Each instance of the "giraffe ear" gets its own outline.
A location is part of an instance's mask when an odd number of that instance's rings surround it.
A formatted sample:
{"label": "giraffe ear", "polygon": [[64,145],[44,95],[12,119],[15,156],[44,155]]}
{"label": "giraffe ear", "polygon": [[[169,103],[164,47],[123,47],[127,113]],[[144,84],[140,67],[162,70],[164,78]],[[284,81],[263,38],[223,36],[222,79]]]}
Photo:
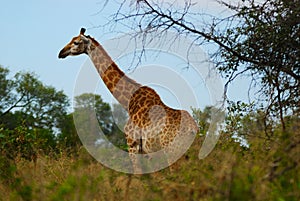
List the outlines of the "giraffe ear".
{"label": "giraffe ear", "polygon": [[85,28],[81,28],[80,33],[81,35],[85,35],[84,34],[86,30]]}
{"label": "giraffe ear", "polygon": [[81,33],[80,37],[86,45],[87,44],[89,43],[89,36],[86,36],[82,34]]}

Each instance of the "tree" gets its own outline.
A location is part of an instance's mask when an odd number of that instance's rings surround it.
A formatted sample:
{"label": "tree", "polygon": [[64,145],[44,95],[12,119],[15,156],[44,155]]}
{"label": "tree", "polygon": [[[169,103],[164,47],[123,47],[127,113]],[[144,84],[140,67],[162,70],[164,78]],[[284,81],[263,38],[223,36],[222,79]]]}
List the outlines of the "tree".
{"label": "tree", "polygon": [[85,93],[76,97],[75,96],[74,110],[73,117],[76,128],[77,133],[80,138],[82,143],[86,146],[104,145],[108,145],[107,141],[105,140],[104,135],[110,134],[112,127],[111,109],[109,104],[103,101],[100,95],[89,93]]}
{"label": "tree", "polygon": [[127,150],[127,145],[124,132],[124,127],[128,119],[128,115],[125,109],[119,104],[113,104],[112,117],[113,115],[113,125],[111,135],[109,135],[109,140],[116,146],[122,149]]}
{"label": "tree", "polygon": [[1,67],[0,70],[0,78],[2,87],[0,93],[1,102],[0,105],[0,123],[8,126],[11,128],[16,127],[21,124],[24,124],[31,128],[48,129],[54,132],[58,127],[59,120],[65,116],[67,112],[66,111],[69,104],[67,97],[62,91],[56,91],[52,86],[46,86],[40,81],[37,78],[33,73],[21,73],[23,72],[16,73],[12,79],[8,79],[7,77],[9,70]]}
{"label": "tree", "polygon": [[33,73],[19,72],[15,74],[12,78],[8,78],[9,70],[0,66],[0,83],[1,87],[0,92],[0,140],[0,151],[6,158],[13,159],[18,156],[20,156],[26,159],[35,159],[38,150],[48,153],[54,151],[56,148],[56,134],[60,132],[59,122],[64,119],[67,113],[67,106],[69,105],[67,97],[62,91],[56,91],[53,87],[44,85]]}
{"label": "tree", "polygon": [[8,74],[9,74],[9,70],[0,66],[0,102],[0,112],[4,113],[3,111],[7,108],[9,107],[11,101],[11,97],[10,93],[13,87],[13,82],[7,78]]}
{"label": "tree", "polygon": [[65,115],[65,118],[61,119],[59,124],[60,132],[58,136],[57,135],[57,139],[61,148],[67,150],[71,152],[77,152],[77,151],[80,147],[82,144],[79,137],[77,133],[76,126],[75,128],[73,113],[72,113]]}
{"label": "tree", "polygon": [[[85,145],[102,144],[108,145],[111,143],[120,148],[126,149],[126,141],[123,129],[125,125],[127,118],[127,114],[120,104],[113,104],[113,109],[111,109],[110,105],[102,100],[101,96],[99,95],[89,93],[85,93],[76,97],[75,98],[75,105],[74,109],[73,118],[76,126],[76,130],[79,134]],[[109,140],[107,141],[101,138],[101,135],[97,135],[99,131],[98,126],[100,126],[102,134]],[[108,144],[103,142],[109,142]]]}
{"label": "tree", "polygon": [[[176,5],[176,0],[161,1],[157,0],[137,0],[134,5],[127,0],[123,0],[116,12],[112,17],[112,23],[125,24],[126,28],[132,29],[133,37],[141,36],[144,45],[154,37],[161,40],[161,45],[165,44],[164,36],[169,30],[178,33],[174,40],[180,36],[187,37],[196,45],[208,48],[210,57],[216,68],[226,80],[225,89],[225,98],[230,85],[239,77],[248,77],[251,81],[248,87],[243,90],[254,90],[255,98],[254,105],[239,103],[228,105],[226,127],[221,137],[221,141],[227,140],[231,142],[237,140],[246,139],[251,150],[268,155],[272,167],[265,166],[270,171],[266,178],[273,180],[277,178],[284,180],[290,175],[294,174],[299,166],[299,149],[297,149],[299,142],[298,128],[291,129],[290,120],[298,117],[300,112],[300,27],[300,1],[296,0],[243,0],[233,3],[229,3],[225,0],[219,0],[220,5],[229,10],[228,16],[220,17],[198,12],[191,0],[185,0],[183,6]],[[205,117],[203,113],[196,113],[200,119]],[[207,126],[204,120],[203,125],[204,130]],[[255,108],[255,112],[251,111],[251,107]],[[282,126],[279,132],[278,126]]]}
{"label": "tree", "polygon": [[87,113],[94,111],[96,113],[96,117],[101,128],[104,134],[109,134],[111,131],[112,123],[111,108],[109,104],[104,102],[101,97],[100,95],[90,94],[92,93],[85,93],[76,97],[75,98],[75,102],[74,113],[78,113],[82,112]]}
{"label": "tree", "polygon": [[128,115],[126,111],[122,106],[122,105],[116,103],[114,104],[113,105],[113,111],[112,111],[114,122],[119,128],[120,126],[120,128],[122,131],[128,119]]}
{"label": "tree", "polygon": [[184,6],[180,7],[173,1],[145,0],[138,0],[129,10],[125,5],[131,5],[124,0],[113,17],[113,22],[121,22],[134,31],[138,35],[144,38],[151,37],[161,38],[163,43],[163,34],[170,30],[177,32],[180,35],[188,37],[197,45],[208,45],[217,50],[210,54],[212,60],[215,64],[217,68],[227,80],[225,87],[225,96],[229,85],[240,76],[248,76],[252,80],[248,90],[253,89],[253,86],[259,86],[256,97],[257,101],[264,105],[266,115],[279,118],[282,123],[282,128],[285,129],[284,116],[291,113],[299,114],[300,108],[300,69],[299,65],[300,57],[300,28],[299,24],[300,10],[300,2],[295,0],[290,1],[282,0],[265,0],[261,1],[243,0],[235,4],[230,4],[221,0],[220,4],[227,8],[231,11],[232,15],[221,18],[202,13],[197,13],[193,12],[194,3],[190,0],[185,0]]}
{"label": "tree", "polygon": [[252,78],[253,82],[259,82],[261,88],[260,90],[263,100],[267,102],[266,110],[267,114],[274,114],[279,117],[282,123],[283,129],[285,129],[284,115],[291,113],[299,113],[300,77],[300,64],[299,66],[300,52],[299,48],[300,42],[300,23],[298,19],[300,16],[300,1],[267,0],[260,4],[251,1],[239,6],[233,6],[223,3],[236,12],[237,18],[242,19],[242,24],[232,28],[228,28],[226,33],[223,37],[222,42],[227,44],[231,43],[231,50],[227,53],[223,53],[224,61],[222,65],[219,65],[219,70],[229,76],[229,83],[239,74],[249,74]]}
{"label": "tree", "polygon": [[201,136],[206,135],[206,134],[209,129],[211,117],[211,113],[212,109],[215,109],[211,106],[206,106],[203,111],[197,108],[193,108],[192,110],[193,114],[193,118],[197,121],[199,127],[200,133]]}

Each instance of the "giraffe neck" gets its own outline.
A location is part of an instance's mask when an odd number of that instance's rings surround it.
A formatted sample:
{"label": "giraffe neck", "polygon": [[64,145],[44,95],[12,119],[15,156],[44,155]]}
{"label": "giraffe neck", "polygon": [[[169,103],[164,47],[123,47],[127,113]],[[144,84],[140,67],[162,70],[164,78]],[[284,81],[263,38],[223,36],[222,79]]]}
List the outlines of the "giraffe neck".
{"label": "giraffe neck", "polygon": [[103,81],[112,94],[124,108],[128,111],[129,103],[130,99],[132,95],[137,89],[141,87],[141,85],[137,83],[133,80],[126,76],[122,70],[120,70],[116,64],[100,44],[92,38],[91,39],[92,42],[90,47],[87,52],[95,67]]}

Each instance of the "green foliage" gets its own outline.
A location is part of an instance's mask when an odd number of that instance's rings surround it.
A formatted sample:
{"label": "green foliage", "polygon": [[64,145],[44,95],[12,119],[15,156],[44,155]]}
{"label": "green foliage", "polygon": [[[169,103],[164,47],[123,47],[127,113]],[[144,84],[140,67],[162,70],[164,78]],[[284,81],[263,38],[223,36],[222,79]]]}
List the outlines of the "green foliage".
{"label": "green foliage", "polygon": [[36,153],[35,146],[37,143],[36,135],[31,131],[27,128],[23,126],[19,126],[13,130],[7,130],[1,129],[1,145],[0,149],[1,153],[9,159],[14,159],[19,156],[23,157],[30,160],[35,160],[36,158]]}
{"label": "green foliage", "polygon": [[9,70],[0,66],[0,100],[0,111],[2,111],[8,107],[11,101],[11,95],[10,97],[11,90],[13,86],[13,82],[7,78],[8,74],[9,74]]}
{"label": "green foliage", "polygon": [[[1,85],[0,94],[0,151],[1,155],[0,160],[2,162],[0,166],[1,178],[11,183],[12,172],[15,162],[21,158],[31,161],[36,161],[37,155],[40,151],[46,154],[57,150],[56,136],[54,135],[60,132],[59,124],[65,117],[67,112],[68,100],[65,94],[61,91],[57,91],[52,87],[44,85],[41,81],[38,80],[36,74],[22,72],[16,73],[13,77],[9,78],[9,70],[0,66],[0,81]],[[24,192],[27,192],[25,188]]]}
{"label": "green foliage", "polygon": [[26,73],[18,72],[12,79],[7,78],[8,73],[8,69],[0,67],[0,80],[3,87],[0,93],[1,102],[0,107],[0,122],[5,128],[6,124],[11,129],[21,124],[22,123],[28,126],[37,128],[53,130],[53,129],[57,129],[59,120],[66,115],[67,106],[69,105],[66,95],[61,91],[56,91],[53,87],[47,86],[37,79],[37,76],[31,73]]}
{"label": "green foliage", "polygon": [[[116,146],[126,150],[126,144],[125,137],[123,132],[123,128],[127,117],[127,113],[122,109],[120,105],[114,104],[112,110],[109,104],[104,102],[100,96],[95,94],[86,93],[79,96],[75,97],[75,105],[74,109],[73,118],[77,132],[79,132],[81,136],[84,136],[84,140],[86,144],[93,144],[98,143],[102,146],[108,146],[108,141]],[[103,133],[107,139],[103,139],[95,134],[101,132]],[[99,125],[101,130],[98,129]]]}
{"label": "green foliage", "polygon": [[18,158],[23,158],[30,161],[36,161],[38,152],[43,152],[47,154],[55,150],[56,148],[56,142],[54,138],[52,133],[46,130],[42,129],[30,129],[22,125],[17,127],[12,130],[0,128],[0,146],[1,160],[6,161],[7,167],[5,167],[6,165],[1,166],[0,171],[7,172],[2,176],[8,177],[4,175],[10,175],[10,166],[13,165],[15,160],[18,160]]}
{"label": "green foliage", "polygon": [[[234,123],[228,124],[226,129],[222,131],[219,141],[213,151],[204,160],[199,160],[197,157],[203,137],[198,135],[188,152],[177,162],[173,166],[173,173],[166,169],[153,174],[140,176],[131,176],[111,170],[103,166],[88,155],[83,148],[79,149],[77,155],[69,155],[67,151],[63,151],[59,154],[51,152],[50,156],[39,152],[35,165],[22,157],[6,170],[6,176],[10,178],[5,180],[1,173],[0,193],[5,200],[101,200],[221,200],[299,200],[300,196],[299,192],[300,186],[299,166],[300,156],[299,147],[300,119],[296,116],[286,116],[286,134],[282,130],[280,124],[273,123],[273,134],[267,138],[260,121],[262,113],[243,103],[232,103],[230,113],[226,115],[231,118]],[[246,138],[250,146],[246,149],[232,138],[234,128],[239,130],[240,136]],[[195,110],[200,122],[204,125],[209,122],[210,110],[206,109],[203,111]],[[28,136],[23,142],[24,148],[15,147],[26,152],[26,150],[35,149],[35,142],[30,146],[24,143],[30,144],[32,137]],[[15,132],[22,136],[31,134],[28,129],[18,128]],[[7,130],[2,130],[0,136],[1,140],[6,134]],[[1,162],[7,163],[4,157],[0,158]],[[229,129],[230,124],[235,127]],[[247,135],[242,134],[247,131]]]}
{"label": "green foliage", "polygon": [[[262,2],[256,1],[246,0],[237,5],[230,5],[224,2],[222,3],[236,13],[230,19],[232,22],[233,26],[227,27],[225,32],[220,34],[220,42],[230,48],[220,51],[220,56],[223,61],[219,63],[218,68],[223,75],[228,78],[228,84],[240,75],[245,75],[251,77],[253,85],[249,86],[249,90],[255,85],[259,85],[258,94],[260,95],[258,99],[265,105],[265,111],[267,115],[275,116],[283,121],[283,116],[292,112],[299,113],[299,104],[300,70],[299,61],[300,53],[299,49],[300,43],[300,31],[299,27],[300,5],[299,1],[271,0],[266,0]],[[282,127],[285,127],[284,122],[282,122]]]}
{"label": "green foliage", "polygon": [[20,72],[15,74],[13,78],[8,78],[9,70],[2,67],[0,67],[0,82],[2,86],[0,93],[1,102],[0,103],[0,109],[1,153],[11,160],[15,160],[18,157],[23,157],[29,160],[35,160],[37,151],[40,150],[46,153],[56,149],[56,141],[55,133],[60,132],[59,123],[65,118],[68,104],[68,100],[65,94],[61,91],[56,91],[53,87],[47,86],[37,79],[37,76],[31,73],[26,73]]}
{"label": "green foliage", "polygon": [[89,114],[95,114],[99,124],[104,134],[109,134],[107,133],[111,132],[112,122],[111,113],[111,109],[109,104],[104,102],[103,101],[100,95],[90,94],[91,93],[86,93],[79,96],[75,97],[75,103],[74,110],[75,116],[78,115],[83,114],[80,116],[84,116],[86,117],[91,115]]}
{"label": "green foliage", "polygon": [[[197,153],[199,145],[195,143],[186,156],[177,163],[178,167],[175,172],[171,173],[166,169],[154,174],[139,176],[131,176],[131,183],[129,176],[108,169],[96,162],[84,163],[79,164],[74,160],[66,160],[63,156],[57,160],[44,159],[42,155],[40,160],[48,165],[41,171],[38,170],[30,172],[30,176],[28,179],[28,171],[22,169],[18,169],[18,173],[22,180],[21,184],[25,187],[30,183],[32,200],[37,200],[42,197],[46,200],[141,200],[235,200],[295,200],[299,199],[299,187],[295,184],[299,184],[299,177],[296,175],[299,168],[286,174],[276,178],[272,181],[265,179],[265,175],[270,171],[270,166],[262,158],[266,157],[266,152],[260,152],[261,158],[256,161],[249,151],[242,155],[237,146],[227,141],[222,139],[213,152],[209,157],[202,161],[195,159],[191,160],[192,156]],[[29,168],[31,164],[23,164],[18,167]],[[126,198],[125,195],[128,187],[129,192]],[[44,178],[44,182],[38,179],[40,177]],[[23,190],[12,188],[17,192]],[[20,196],[20,193],[15,193],[15,196]],[[38,163],[38,168],[43,163]],[[228,147],[222,150],[221,147]]]}
{"label": "green foliage", "polygon": [[199,109],[193,108],[192,110],[193,114],[193,118],[197,121],[200,131],[200,135],[206,135],[207,132],[209,128],[210,124],[209,122],[211,118],[211,111],[212,107],[210,106],[204,108],[203,112]]}
{"label": "green foliage", "polygon": [[69,104],[66,95],[61,91],[57,91],[52,87],[46,86],[41,83],[33,74],[27,73],[18,73],[15,75],[16,85],[16,90],[19,104],[22,104],[21,111],[29,115],[34,119],[33,126],[41,128],[48,128],[50,129],[57,128],[59,119],[63,118],[66,114],[66,109]]}
{"label": "green foliage", "polygon": [[61,149],[67,150],[71,153],[73,152],[77,152],[79,148],[80,148],[82,144],[77,133],[76,127],[75,126],[73,117],[73,113],[66,115],[65,118],[61,119],[59,123],[60,133],[57,137],[58,142]]}
{"label": "green foliage", "polygon": [[112,113],[113,123],[112,130],[110,135],[108,135],[108,139],[116,146],[124,150],[127,150],[128,147],[126,141],[124,131],[124,127],[128,119],[128,115],[125,109],[119,104],[113,104],[113,108]]}
{"label": "green foliage", "polygon": [[16,199],[19,197],[23,200],[26,201],[31,201],[32,199],[32,187],[28,185],[24,184],[21,178],[16,178],[13,184],[11,184],[11,187],[16,190],[12,193],[11,198]]}

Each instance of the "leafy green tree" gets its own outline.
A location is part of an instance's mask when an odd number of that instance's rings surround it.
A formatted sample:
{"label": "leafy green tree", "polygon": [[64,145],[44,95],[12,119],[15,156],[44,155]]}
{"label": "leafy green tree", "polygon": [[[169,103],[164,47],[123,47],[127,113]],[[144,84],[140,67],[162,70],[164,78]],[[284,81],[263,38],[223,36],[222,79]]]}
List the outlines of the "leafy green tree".
{"label": "leafy green tree", "polygon": [[[7,79],[8,70],[0,67],[0,77],[3,87],[1,90],[0,119],[0,124],[9,124],[10,128],[14,126],[16,127],[22,123],[33,128],[48,129],[54,132],[58,127],[58,121],[66,115],[69,104],[67,96],[61,91],[56,91],[52,86],[45,86],[42,82],[37,79],[37,76],[31,73],[18,73],[11,79]],[[10,121],[6,120],[10,119]]]}
{"label": "leafy green tree", "polygon": [[267,104],[265,110],[267,114],[274,114],[281,119],[283,129],[285,129],[284,115],[292,113],[299,113],[300,81],[300,66],[299,64],[300,52],[299,48],[300,44],[300,28],[299,24],[300,10],[300,1],[270,0],[266,0],[261,3],[249,0],[239,5],[231,5],[222,3],[236,13],[231,20],[240,20],[240,23],[235,26],[228,28],[221,38],[220,41],[230,47],[230,51],[223,48],[221,55],[223,62],[217,67],[221,72],[229,78],[228,82],[232,81],[239,75],[247,75],[251,76],[253,83],[259,83],[260,88],[259,93],[261,97]]}
{"label": "leafy green tree", "polygon": [[213,107],[211,106],[206,106],[202,112],[200,109],[194,108],[192,109],[193,117],[197,122],[199,127],[200,133],[200,135],[206,135],[206,134],[208,130],[210,125],[211,115],[211,111]]}
{"label": "leafy green tree", "polygon": [[25,106],[20,110],[34,118],[34,124],[33,126],[41,128],[47,128],[51,130],[58,127],[58,121],[66,115],[66,111],[69,104],[67,96],[61,91],[56,91],[54,87],[46,86],[40,81],[32,74],[28,73],[17,73],[15,77],[16,83],[16,89],[18,100],[18,102]]}
{"label": "leafy green tree", "polygon": [[113,125],[111,134],[109,136],[109,140],[116,146],[122,149],[127,150],[127,145],[124,132],[124,127],[128,119],[128,115],[125,109],[119,104],[113,104],[112,116],[113,118]]}
{"label": "leafy green tree", "polygon": [[77,131],[74,122],[73,113],[71,113],[67,115],[66,114],[65,118],[61,119],[59,129],[60,127],[60,132],[58,136],[57,137],[58,143],[59,141],[60,148],[64,149],[71,152],[75,152],[79,149],[82,144],[77,133]]}
{"label": "leafy green tree", "polygon": [[20,72],[15,74],[12,78],[8,78],[9,70],[0,66],[0,81],[1,85],[0,96],[1,100],[0,105],[0,118],[1,152],[7,157],[11,159],[17,156],[20,156],[29,159],[35,155],[38,150],[48,153],[56,149],[56,134],[60,132],[59,123],[67,115],[67,107],[69,104],[67,97],[62,91],[56,91],[53,87],[44,85],[41,81],[39,81],[36,75],[32,73]]}
{"label": "leafy green tree", "polygon": [[0,102],[0,114],[3,113],[8,108],[11,103],[11,93],[13,86],[13,82],[7,78],[8,74],[9,74],[9,70],[0,66]]}
{"label": "leafy green tree", "polygon": [[109,141],[105,140],[103,134],[107,136],[111,133],[113,124],[110,105],[102,100],[101,96],[95,94],[89,93],[85,93],[75,97],[74,105],[74,110],[73,117],[76,128],[76,130],[80,137],[82,142],[86,146],[93,146],[98,145],[105,146],[109,146]]}
{"label": "leafy green tree", "polygon": [[126,111],[123,107],[123,106],[117,103],[116,103],[114,104],[113,105],[113,109],[112,111],[114,123],[119,127],[122,131],[124,127],[127,122],[128,118],[128,115]]}
{"label": "leafy green tree", "polygon": [[[104,143],[105,141],[99,137],[101,135],[97,135],[98,130],[98,126],[100,126],[101,130],[110,143],[123,149],[126,149],[126,143],[125,136],[123,131],[127,118],[127,114],[120,104],[113,104],[113,109],[111,109],[110,105],[102,100],[101,96],[89,93],[86,93],[75,97],[75,105],[74,110],[73,117],[76,127],[76,132],[79,132],[86,144],[91,144],[100,143],[108,145],[109,144]],[[72,135],[71,139],[75,137],[75,135]],[[69,134],[71,132],[64,132]],[[63,134],[64,137],[67,134]]]}
{"label": "leafy green tree", "polygon": [[75,113],[84,112],[84,113],[95,112],[98,122],[104,134],[107,134],[111,132],[111,129],[113,121],[112,122],[111,108],[109,104],[104,102],[101,97],[100,95],[97,95],[89,93],[85,93],[76,97],[75,98],[75,105],[74,110]]}

